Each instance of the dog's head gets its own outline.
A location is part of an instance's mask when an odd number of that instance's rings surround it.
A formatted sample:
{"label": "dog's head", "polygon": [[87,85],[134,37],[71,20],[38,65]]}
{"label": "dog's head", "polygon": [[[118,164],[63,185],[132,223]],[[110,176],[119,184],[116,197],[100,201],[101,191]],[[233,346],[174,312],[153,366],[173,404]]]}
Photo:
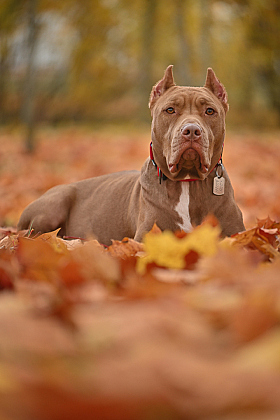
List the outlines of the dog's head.
{"label": "dog's head", "polygon": [[169,66],[166,70],[163,78],[153,87],[150,97],[149,105],[152,115],[152,131],[153,151],[155,162],[169,179],[180,180],[191,178],[205,179],[218,162],[221,155],[225,132],[225,116],[228,109],[227,94],[224,87],[219,81],[212,69],[208,68],[206,80],[204,87],[189,87],[177,86],[174,81],[172,70],[173,66]]}

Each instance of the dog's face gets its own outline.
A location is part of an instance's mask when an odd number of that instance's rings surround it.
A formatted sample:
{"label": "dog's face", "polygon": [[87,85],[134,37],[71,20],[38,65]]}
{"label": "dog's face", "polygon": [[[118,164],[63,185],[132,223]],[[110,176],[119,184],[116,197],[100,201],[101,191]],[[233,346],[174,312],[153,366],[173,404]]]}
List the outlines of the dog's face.
{"label": "dog's face", "polygon": [[227,96],[225,89],[216,77],[212,69],[208,69],[205,87],[183,87],[175,85],[171,65],[166,70],[163,78],[154,87],[151,93],[149,105],[152,115],[152,130],[153,152],[155,161],[165,175],[169,178],[175,180],[180,180],[192,178],[205,179],[218,162],[221,154],[225,131],[225,116],[228,109]]}

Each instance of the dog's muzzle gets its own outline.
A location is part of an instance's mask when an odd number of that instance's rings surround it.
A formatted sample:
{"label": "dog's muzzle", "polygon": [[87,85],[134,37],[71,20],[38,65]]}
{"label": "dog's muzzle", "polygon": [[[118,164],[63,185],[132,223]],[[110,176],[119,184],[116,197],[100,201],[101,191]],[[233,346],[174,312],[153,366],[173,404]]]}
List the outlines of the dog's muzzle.
{"label": "dog's muzzle", "polygon": [[183,125],[180,130],[180,140],[179,138],[180,145],[175,155],[172,160],[169,164],[170,173],[175,174],[179,172],[183,168],[191,172],[195,168],[196,172],[200,172],[203,174],[207,174],[210,166],[210,161],[207,153],[208,149],[207,145],[204,146],[203,131],[199,124],[192,122]]}

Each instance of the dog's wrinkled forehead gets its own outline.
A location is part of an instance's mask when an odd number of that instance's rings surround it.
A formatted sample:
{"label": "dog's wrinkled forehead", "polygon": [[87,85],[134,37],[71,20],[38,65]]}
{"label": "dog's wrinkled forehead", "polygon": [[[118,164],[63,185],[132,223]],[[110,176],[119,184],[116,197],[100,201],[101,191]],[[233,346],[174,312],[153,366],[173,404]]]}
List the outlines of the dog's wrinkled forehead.
{"label": "dog's wrinkled forehead", "polygon": [[193,112],[198,111],[207,107],[214,107],[218,111],[223,111],[223,108],[220,102],[215,95],[210,92],[205,88],[200,88],[175,86],[171,88],[167,92],[160,97],[157,104],[157,108],[166,109],[171,106],[176,108],[180,112],[185,110],[189,112]]}
{"label": "dog's wrinkled forehead", "polygon": [[155,109],[158,109],[158,105],[162,104],[164,100],[168,99],[169,100],[173,97],[174,93],[179,96],[185,96],[183,103],[190,101],[193,95],[203,96],[205,100],[212,99],[217,106],[219,111],[222,105],[225,114],[228,110],[228,99],[226,91],[224,87],[220,82],[211,68],[208,68],[206,78],[205,85],[202,87],[193,87],[177,86],[173,78],[172,65],[169,65],[165,71],[164,76],[152,89],[149,100],[149,107],[153,115]]}

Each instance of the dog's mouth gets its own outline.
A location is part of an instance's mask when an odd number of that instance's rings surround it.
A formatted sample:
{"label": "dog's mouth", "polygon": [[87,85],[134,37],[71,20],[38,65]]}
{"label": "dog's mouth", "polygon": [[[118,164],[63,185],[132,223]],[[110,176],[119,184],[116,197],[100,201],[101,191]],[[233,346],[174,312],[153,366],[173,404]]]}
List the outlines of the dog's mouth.
{"label": "dog's mouth", "polygon": [[178,157],[175,162],[169,163],[169,172],[175,176],[184,168],[188,174],[192,176],[196,176],[200,174],[204,175],[208,173],[210,165],[206,159],[200,151],[193,148],[193,147],[189,147],[182,151],[182,152]]}

